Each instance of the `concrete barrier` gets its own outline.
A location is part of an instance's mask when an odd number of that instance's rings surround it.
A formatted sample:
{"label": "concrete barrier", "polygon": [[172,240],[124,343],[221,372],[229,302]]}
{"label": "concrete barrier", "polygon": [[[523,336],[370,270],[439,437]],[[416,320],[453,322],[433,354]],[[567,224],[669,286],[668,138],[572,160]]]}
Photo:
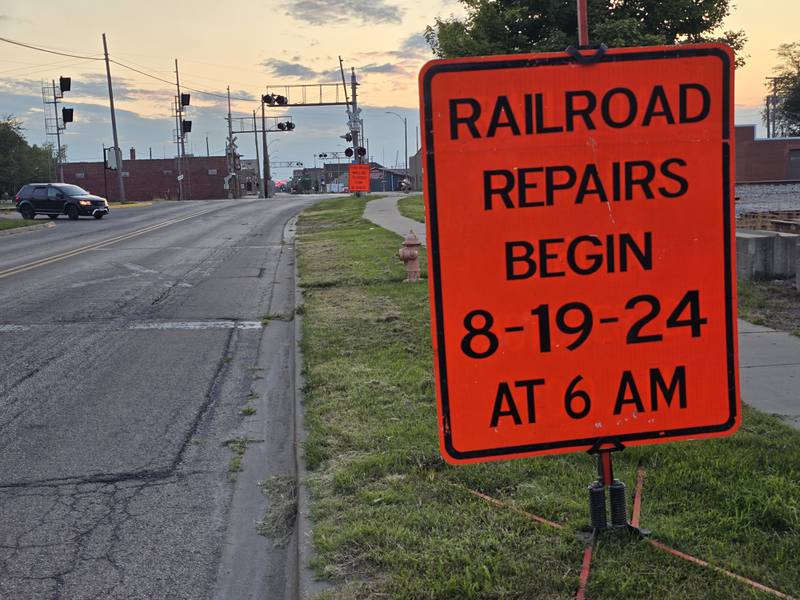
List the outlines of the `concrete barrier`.
{"label": "concrete barrier", "polygon": [[800,235],[787,233],[778,233],[774,240],[773,269],[773,274],[785,277],[791,277],[797,275],[798,240],[800,240]]}
{"label": "concrete barrier", "polygon": [[771,276],[785,278],[796,276],[800,267],[800,251],[797,246],[800,242],[800,235],[770,231],[736,231],[737,276],[742,279],[750,279]]}
{"label": "concrete barrier", "polygon": [[768,275],[773,237],[767,232],[736,232],[737,275],[738,279],[751,279]]}

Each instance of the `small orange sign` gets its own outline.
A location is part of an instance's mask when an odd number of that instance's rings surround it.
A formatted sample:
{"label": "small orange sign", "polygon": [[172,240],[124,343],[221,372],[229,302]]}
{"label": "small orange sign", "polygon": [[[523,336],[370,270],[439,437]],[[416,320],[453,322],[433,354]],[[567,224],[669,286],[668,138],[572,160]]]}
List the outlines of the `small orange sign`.
{"label": "small orange sign", "polygon": [[349,188],[351,192],[370,192],[370,168],[369,164],[361,163],[351,163],[349,166]]}
{"label": "small orange sign", "polygon": [[432,322],[442,455],[450,462],[459,463],[584,450],[606,442],[635,445],[727,435],[735,431],[740,422],[734,265],[733,164],[733,54],[723,44],[614,49],[588,63],[565,53],[469,58],[429,62],[420,72],[420,83]]}

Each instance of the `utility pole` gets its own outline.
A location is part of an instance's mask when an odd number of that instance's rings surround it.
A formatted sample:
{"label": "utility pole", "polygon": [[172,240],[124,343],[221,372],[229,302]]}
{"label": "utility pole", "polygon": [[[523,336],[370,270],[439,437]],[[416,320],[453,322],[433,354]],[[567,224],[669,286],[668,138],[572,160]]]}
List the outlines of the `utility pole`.
{"label": "utility pole", "polygon": [[107,174],[107,170],[105,162],[106,162],[106,148],[104,142],[102,147],[103,151],[103,155],[104,163],[103,167],[104,183],[104,189],[105,197],[108,198],[108,191]]}
{"label": "utility pole", "polygon": [[262,96],[261,108],[262,130],[263,158],[264,188],[264,198],[271,198],[269,187],[269,183],[271,178],[269,159],[269,154],[267,142],[265,112],[265,106],[264,97]]}
{"label": "utility pole", "polygon": [[403,118],[404,126],[404,137],[405,159],[405,179],[408,180],[409,178],[409,174],[408,151],[407,126],[407,118],[405,117]]}
{"label": "utility pole", "polygon": [[[184,104],[180,86],[179,77],[178,62],[175,58],[175,67],[177,98],[176,102],[178,125],[178,137],[179,153],[178,168],[180,180],[181,200],[186,199],[191,199],[191,188],[190,175],[191,171],[188,167],[188,161],[185,150],[184,113]],[[183,187],[184,181],[186,185]],[[183,172],[186,168],[186,173]]]}
{"label": "utility pole", "polygon": [[351,67],[351,92],[352,104],[351,129],[354,157],[354,162],[359,163],[363,162],[358,152],[359,144],[359,134],[360,130],[359,121],[359,111],[357,103],[357,82],[354,67]]}
{"label": "utility pole", "polygon": [[122,153],[119,144],[117,130],[112,86],[110,70],[110,66],[105,33],[102,36],[107,76],[112,127],[113,134],[114,148],[116,159],[117,174],[120,202],[126,202],[122,166]]}
{"label": "utility pole", "polygon": [[205,138],[206,143],[207,153],[207,157],[210,157],[210,154],[209,139],[207,134]]}
{"label": "utility pole", "polygon": [[178,96],[175,101],[174,109],[175,113],[176,129],[176,141],[177,151],[176,162],[177,166],[178,200],[180,201],[184,199],[183,192],[183,181],[182,162],[180,142],[181,131],[180,112],[178,105],[180,101],[180,97]]}
{"label": "utility pole", "polygon": [[405,150],[404,173],[405,177],[407,180],[409,176],[408,165],[408,151],[407,128],[407,118],[402,116],[397,113],[389,111],[386,111],[386,113],[396,116],[402,120],[404,125],[404,138]]}
{"label": "utility pole", "polygon": [[62,154],[60,140],[60,133],[58,107],[58,94],[57,96],[55,81],[52,80],[53,101],[56,127],[55,127],[57,142],[56,164],[59,172],[59,181],[64,182]]}
{"label": "utility pole", "polygon": [[422,161],[422,157],[420,154],[420,147],[419,126],[417,126],[415,136],[416,145],[416,149],[415,156],[417,159],[415,170],[415,182],[414,189],[417,190],[421,189],[420,186],[420,178]]}
{"label": "utility pole", "polygon": [[259,143],[257,131],[256,111],[253,109],[253,116],[254,138],[255,145],[256,161],[259,178],[259,191],[258,198],[264,198],[264,180],[261,176],[261,167],[259,153]]}
{"label": "utility pole", "polygon": [[185,139],[183,129],[183,105],[179,80],[178,62],[175,58],[175,63],[176,85],[178,101],[177,103],[178,107],[181,128],[179,130],[180,152],[182,157],[185,157]]}
{"label": "utility pole", "polygon": [[227,85],[228,111],[228,142],[227,146],[228,160],[228,182],[230,195],[231,199],[237,197],[238,191],[236,188],[239,186],[237,181],[234,188],[235,178],[235,158],[233,146],[232,121],[231,112],[230,87]]}

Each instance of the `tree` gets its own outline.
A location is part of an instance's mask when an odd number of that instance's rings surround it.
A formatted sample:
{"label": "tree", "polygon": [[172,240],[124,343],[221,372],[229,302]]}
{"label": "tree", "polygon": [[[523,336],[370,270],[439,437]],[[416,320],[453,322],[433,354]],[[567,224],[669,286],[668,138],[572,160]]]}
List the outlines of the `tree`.
{"label": "tree", "polygon": [[775,76],[768,82],[769,90],[767,105],[762,114],[765,124],[771,124],[771,135],[776,136],[800,136],[800,42],[779,45],[777,52],[780,62],[774,69]]}
{"label": "tree", "polygon": [[0,122],[0,196],[4,197],[14,195],[23,184],[35,181],[43,181],[50,178],[52,153],[52,146],[48,144],[43,146],[29,145],[23,135],[23,127],[19,120],[11,116],[6,116]]}
{"label": "tree", "polygon": [[[425,36],[434,53],[441,58],[465,56],[520,53],[538,51],[559,51],[578,43],[576,0],[459,0],[467,10],[466,18],[436,19],[435,25],[427,27]],[[713,35],[730,11],[731,0],[588,0],[589,37],[592,44],[601,42],[611,47],[719,41],[729,44],[738,54],[747,39],[743,31],[728,31],[718,36]],[[744,56],[737,59],[737,67],[744,63]]]}

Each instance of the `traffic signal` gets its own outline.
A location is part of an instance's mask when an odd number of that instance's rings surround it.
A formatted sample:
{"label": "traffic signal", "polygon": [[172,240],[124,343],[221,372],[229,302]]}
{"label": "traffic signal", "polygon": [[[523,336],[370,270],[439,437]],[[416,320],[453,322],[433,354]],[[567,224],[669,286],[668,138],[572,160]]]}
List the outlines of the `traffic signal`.
{"label": "traffic signal", "polygon": [[327,158],[327,153],[321,153],[317,156],[320,158]]}
{"label": "traffic signal", "polygon": [[190,94],[186,94],[182,93],[181,96],[181,106],[189,106],[190,104]]}
{"label": "traffic signal", "polygon": [[281,131],[291,131],[295,129],[295,126],[293,122],[289,121],[285,122],[281,122],[277,123],[277,128]]}
{"label": "traffic signal", "polygon": [[286,131],[287,127],[286,128],[286,123],[282,122],[280,122],[277,124],[277,128],[281,131]]}
{"label": "traffic signal", "polygon": [[280,106],[284,106],[288,104],[288,99],[284,96],[280,95],[276,95],[275,98],[275,104]]}
{"label": "traffic signal", "polygon": [[286,122],[287,130],[290,131],[294,130],[295,126],[295,125],[293,122],[289,121],[290,122]]}
{"label": "traffic signal", "polygon": [[192,129],[192,121],[184,120],[182,120],[182,133],[187,134],[185,133],[190,133]]}
{"label": "traffic signal", "polygon": [[59,79],[59,87],[62,93],[65,92],[70,91],[71,87],[71,77],[65,77],[61,76]]}
{"label": "traffic signal", "polygon": [[68,123],[73,122],[74,113],[74,109],[70,108],[62,108],[62,121],[64,124]]}
{"label": "traffic signal", "polygon": [[348,157],[352,157],[354,153],[353,149],[351,148],[347,148],[345,151],[345,155]]}

